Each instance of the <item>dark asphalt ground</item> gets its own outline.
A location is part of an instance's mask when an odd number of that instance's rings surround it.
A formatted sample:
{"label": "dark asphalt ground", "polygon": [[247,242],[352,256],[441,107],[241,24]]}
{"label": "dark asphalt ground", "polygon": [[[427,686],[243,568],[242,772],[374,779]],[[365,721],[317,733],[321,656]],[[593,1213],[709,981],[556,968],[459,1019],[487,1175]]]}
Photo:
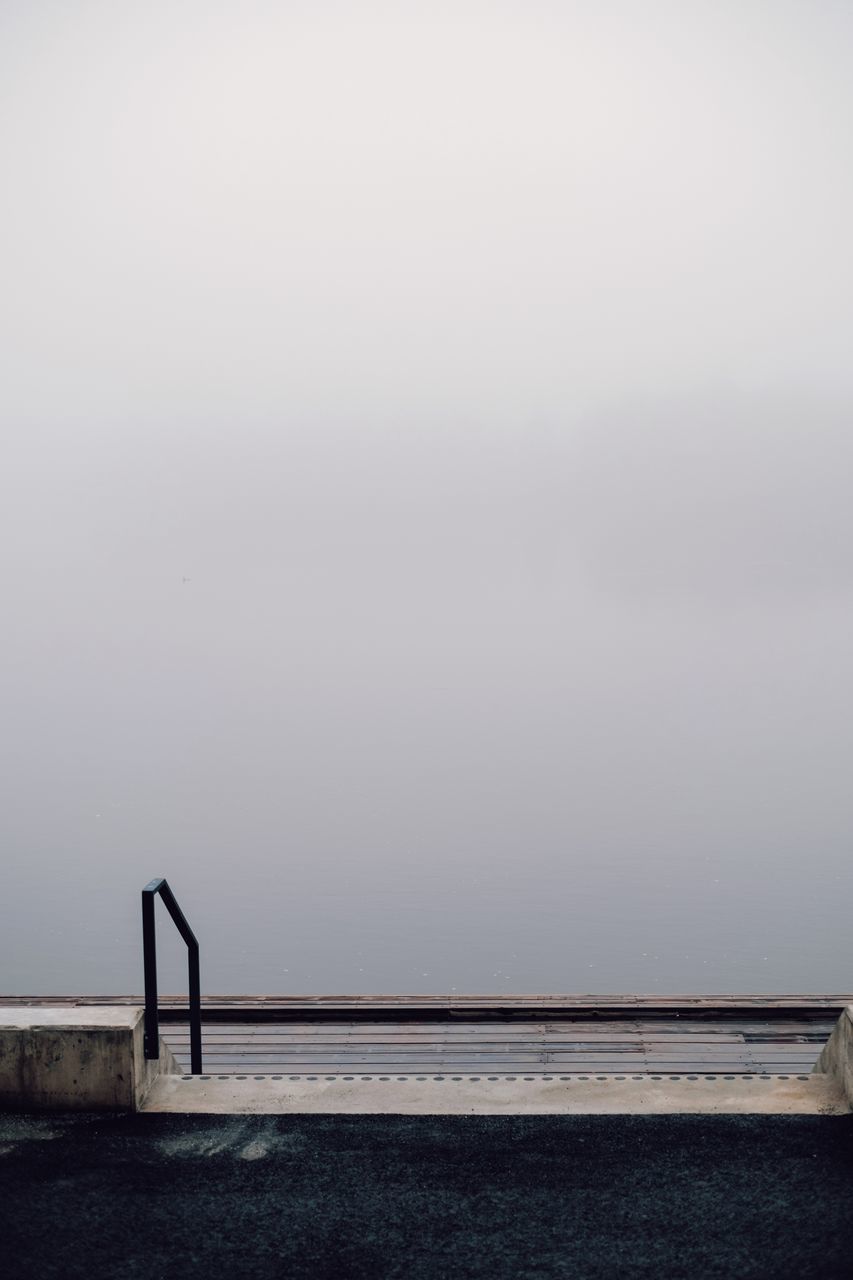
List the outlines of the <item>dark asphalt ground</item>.
{"label": "dark asphalt ground", "polygon": [[6,1277],[216,1280],[220,1277],[399,1277],[412,1280],[428,1277],[762,1277],[853,1277],[853,1117],[594,1117],[144,1116],[18,1117],[0,1114],[1,1273]]}

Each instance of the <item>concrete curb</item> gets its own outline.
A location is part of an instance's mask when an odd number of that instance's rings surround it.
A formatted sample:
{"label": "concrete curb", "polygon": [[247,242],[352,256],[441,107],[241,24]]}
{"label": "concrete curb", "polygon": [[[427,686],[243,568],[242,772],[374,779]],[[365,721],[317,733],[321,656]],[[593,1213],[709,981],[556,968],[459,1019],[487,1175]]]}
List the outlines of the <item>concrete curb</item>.
{"label": "concrete curb", "polygon": [[849,1108],[853,1109],[853,1006],[847,1006],[841,1015],[813,1070],[815,1075],[823,1075],[833,1080],[843,1093]]}
{"label": "concrete curb", "polygon": [[176,1072],[180,1069],[171,1052],[161,1039],[160,1061],[146,1061],[143,1049],[144,1018],[142,1008],[110,1006],[94,1008],[12,1008],[0,1010],[0,1107],[13,1111],[78,1110],[139,1110],[153,1084],[161,1073]]}
{"label": "concrete curb", "polygon": [[573,1077],[482,1078],[422,1077],[325,1077],[295,1080],[287,1077],[255,1077],[163,1076],[155,1082],[142,1109],[147,1112],[214,1114],[508,1115],[749,1114],[847,1114],[848,1104],[836,1081],[828,1076],[809,1075],[794,1077],[716,1077],[700,1076],[667,1078]]}

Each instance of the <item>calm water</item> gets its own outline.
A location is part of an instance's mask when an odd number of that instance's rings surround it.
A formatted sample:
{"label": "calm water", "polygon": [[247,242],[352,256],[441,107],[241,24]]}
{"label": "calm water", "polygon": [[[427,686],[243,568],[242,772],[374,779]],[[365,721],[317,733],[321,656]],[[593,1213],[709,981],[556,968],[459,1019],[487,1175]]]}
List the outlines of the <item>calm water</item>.
{"label": "calm water", "polygon": [[[92,760],[69,755],[34,813],[21,806],[8,845],[0,951],[4,991],[19,993],[131,993],[141,989],[138,889],[155,874],[168,876],[202,943],[204,989],[210,992],[396,992],[835,991],[853,987],[853,956],[845,923],[853,876],[847,845],[819,823],[798,816],[800,799],[774,781],[763,805],[754,803],[755,780],[744,780],[736,813],[719,786],[711,803],[702,786],[672,794],[649,756],[634,763],[630,788],[612,777],[605,807],[588,799],[593,780],[551,754],[521,756],[517,737],[496,761],[497,724],[473,746],[470,719],[441,758],[407,763],[362,741],[334,775],[298,776],[287,770],[237,769],[229,746],[214,778],[199,773],[204,734],[198,733],[180,776],[170,776],[173,764],[151,756],[147,786],[137,770],[120,791],[116,759],[102,757],[97,786]],[[183,990],[185,965],[164,912],[161,921],[164,990]],[[77,798],[85,784],[93,801],[84,808]],[[652,804],[667,820],[649,817]]]}
{"label": "calm water", "polygon": [[[150,860],[136,854],[124,867],[103,845],[87,876],[82,866],[62,865],[46,876],[25,868],[14,874],[13,910],[6,909],[2,946],[4,991],[16,993],[131,993],[142,989],[137,889],[151,870],[168,872],[202,944],[204,990],[211,992],[398,992],[839,991],[853,988],[853,961],[845,941],[843,901],[849,897],[850,873],[842,861],[763,881],[737,859],[709,859],[692,868],[649,855],[623,867],[600,855],[593,873],[563,857],[537,861],[508,850],[479,873],[413,850],[380,870],[365,851],[352,858],[343,871],[326,862],[247,850],[220,867],[182,855]],[[161,929],[164,991],[183,989],[186,973],[164,912]]]}
{"label": "calm water", "polygon": [[[853,953],[846,919],[853,881],[850,809],[853,613],[846,560],[853,534],[830,546],[817,519],[818,506],[840,527],[852,518],[827,454],[810,544],[777,557],[763,527],[751,533],[757,486],[729,485],[724,442],[678,474],[690,500],[666,509],[670,471],[636,473],[629,511],[614,508],[607,522],[581,498],[571,456],[505,440],[486,451],[388,442],[347,471],[310,452],[296,478],[270,437],[263,469],[230,439],[197,460],[191,488],[162,499],[162,527],[134,542],[164,464],[186,466],[186,440],[140,446],[120,498],[98,491],[88,508],[89,470],[40,475],[52,522],[19,498],[18,529],[29,530],[27,569],[9,576],[12,620],[4,638],[3,905],[0,956],[3,988],[15,992],[129,992],[140,989],[138,890],[155,875],[167,876],[201,939],[207,991],[637,991],[840,990],[853,986]],[[764,498],[806,500],[797,469],[806,445],[794,432]],[[740,528],[725,567],[709,556],[717,490],[728,495],[728,531]],[[163,990],[184,982],[173,946]],[[667,514],[663,527],[639,519],[653,505]],[[601,478],[587,456],[585,481]]]}

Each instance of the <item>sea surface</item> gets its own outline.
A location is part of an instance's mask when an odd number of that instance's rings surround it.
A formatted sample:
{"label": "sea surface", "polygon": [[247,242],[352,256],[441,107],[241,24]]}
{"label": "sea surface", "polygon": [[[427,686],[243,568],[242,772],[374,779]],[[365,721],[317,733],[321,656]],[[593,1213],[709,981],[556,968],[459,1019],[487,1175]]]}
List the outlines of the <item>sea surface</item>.
{"label": "sea surface", "polygon": [[[78,815],[89,834],[84,852],[11,862],[6,868],[0,959],[4,994],[130,994],[142,990],[139,889],[154,875],[166,875],[201,942],[203,990],[209,993],[512,993],[833,992],[853,990],[853,951],[845,921],[851,892],[850,858],[842,848],[767,869],[749,858],[749,850],[690,858],[645,848],[629,859],[610,848],[575,850],[532,838],[529,848],[512,847],[496,820],[477,857],[463,847],[447,849],[416,835],[397,849],[353,837],[350,854],[284,846],[271,835],[254,841],[219,840],[212,821],[208,830],[130,848],[117,811]],[[162,992],[185,990],[185,953],[167,914],[157,903]]]}

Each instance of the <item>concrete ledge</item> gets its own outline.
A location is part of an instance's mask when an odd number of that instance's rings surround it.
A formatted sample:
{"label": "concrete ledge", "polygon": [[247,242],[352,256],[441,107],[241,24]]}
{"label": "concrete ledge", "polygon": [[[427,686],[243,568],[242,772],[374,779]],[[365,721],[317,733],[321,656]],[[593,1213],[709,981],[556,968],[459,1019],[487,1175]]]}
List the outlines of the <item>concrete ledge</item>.
{"label": "concrete ledge", "polygon": [[143,1050],[144,1017],[141,1008],[110,1006],[94,1008],[9,1008],[0,1010],[0,1108],[18,1111],[65,1110],[138,1110],[159,1073],[180,1070],[171,1052],[161,1039],[160,1062],[146,1061]]}
{"label": "concrete ledge", "polygon": [[163,1076],[155,1082],[142,1108],[147,1112],[222,1114],[346,1114],[506,1115],[749,1114],[807,1114],[840,1115],[848,1113],[847,1101],[833,1078],[808,1075],[793,1078],[742,1076],[728,1079],[702,1076],[654,1080],[648,1077],[591,1079],[582,1077],[555,1080],[539,1076],[526,1079],[428,1078],[356,1078],[340,1076],[312,1081],[270,1077]]}
{"label": "concrete ledge", "polygon": [[813,1070],[815,1074],[824,1075],[833,1080],[843,1093],[850,1108],[853,1109],[853,1007],[848,1006],[842,1013]]}

